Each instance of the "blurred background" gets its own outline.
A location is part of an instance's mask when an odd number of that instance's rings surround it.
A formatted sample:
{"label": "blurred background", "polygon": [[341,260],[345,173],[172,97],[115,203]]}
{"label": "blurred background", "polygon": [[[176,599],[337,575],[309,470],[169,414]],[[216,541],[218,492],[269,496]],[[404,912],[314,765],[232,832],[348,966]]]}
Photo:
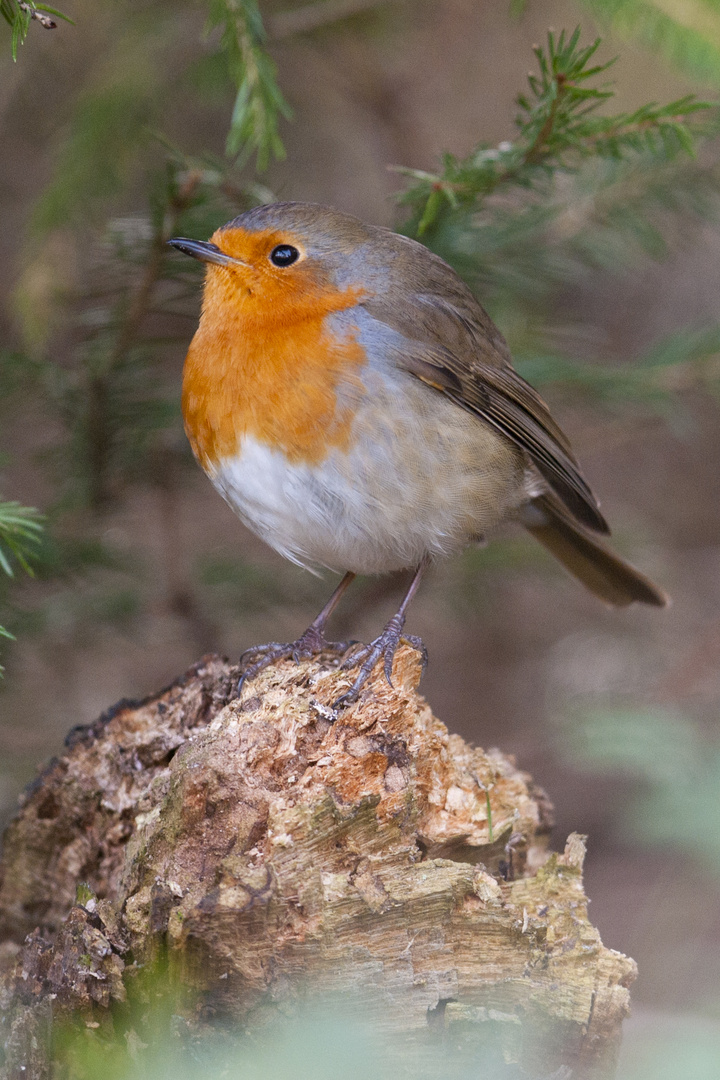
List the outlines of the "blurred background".
{"label": "blurred background", "polygon": [[[720,138],[715,105],[720,84],[720,1],[682,0],[321,0],[313,4],[241,0],[66,0],[56,30],[32,22],[13,62],[10,29],[0,35],[0,497],[43,513],[41,535],[26,513],[0,507],[1,574],[0,622],[17,640],[3,639],[0,693],[0,813],[7,822],[19,791],[75,724],[88,723],[120,697],[139,698],[162,687],[209,650],[234,657],[253,643],[297,637],[333,587],[286,563],[244,529],[190,458],[179,414],[180,369],[198,314],[201,269],[164,248],[168,235],[209,236],[215,227],[257,201],[295,199],[322,202],[420,237],[462,272],[510,341],[521,372],[539,387],[568,435],[612,526],[616,547],[672,594],[671,609],[607,610],[566,575],[531,539],[514,531],[433,570],[412,608],[407,629],[424,637],[431,658],[422,689],[440,719],[475,743],[512,753],[548,792],[556,808],[555,847],[573,830],[590,834],[586,886],[605,943],[636,958],[640,968],[622,1068],[624,1077],[720,1077],[720,507]],[[584,84],[616,96],[589,99],[606,125],[544,132],[553,83],[517,106],[550,28],[570,34],[580,26],[580,47],[603,38],[589,65],[617,62]],[[406,579],[358,581],[334,622],[334,635],[371,639],[393,611]],[[686,94],[713,105],[695,113]],[[2,11],[19,18],[15,0],[3,0]]]}

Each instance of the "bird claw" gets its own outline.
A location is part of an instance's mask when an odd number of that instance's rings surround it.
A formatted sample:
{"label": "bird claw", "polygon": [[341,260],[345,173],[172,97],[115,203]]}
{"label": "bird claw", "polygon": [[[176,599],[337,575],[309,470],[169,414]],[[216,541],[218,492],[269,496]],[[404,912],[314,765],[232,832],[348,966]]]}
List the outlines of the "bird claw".
{"label": "bird claw", "polygon": [[[322,629],[327,613],[326,609],[296,642],[288,643],[272,642],[245,650],[240,659],[241,668],[249,664],[242,673],[238,683],[238,696],[246,682],[250,681],[265,668],[280,661],[291,658],[297,663],[322,653],[331,652],[344,657],[339,664],[339,670],[347,670],[359,666],[359,671],[350,689],[338,698],[331,708],[334,713],[356,701],[378,660],[382,659],[384,675],[389,686],[393,689],[392,672],[394,657],[402,640],[421,653],[422,674],[427,666],[427,651],[421,639],[416,636],[403,634],[405,612],[403,607],[386,625],[381,635],[368,645],[353,641],[331,643],[325,639]],[[406,603],[412,595],[412,590],[406,599]],[[419,580],[419,570],[414,582]]]}
{"label": "bird claw", "polygon": [[328,642],[322,632],[311,626],[299,639],[290,643],[272,642],[252,647],[244,651],[240,658],[241,667],[252,660],[242,673],[238,682],[237,692],[239,696],[245,684],[267,667],[286,659],[292,658],[297,664],[304,659],[309,659],[320,654],[331,652],[343,656],[355,642]]}
{"label": "bird claw", "polygon": [[422,639],[416,636],[403,634],[403,624],[393,617],[387,625],[382,634],[371,643],[354,647],[340,666],[340,670],[347,670],[360,665],[360,670],[351,688],[334,702],[333,709],[339,711],[357,700],[360,691],[369,677],[378,660],[382,658],[384,675],[390,687],[395,688],[392,679],[392,669],[395,655],[401,642],[405,641],[421,653],[423,674],[427,665],[427,651]]}

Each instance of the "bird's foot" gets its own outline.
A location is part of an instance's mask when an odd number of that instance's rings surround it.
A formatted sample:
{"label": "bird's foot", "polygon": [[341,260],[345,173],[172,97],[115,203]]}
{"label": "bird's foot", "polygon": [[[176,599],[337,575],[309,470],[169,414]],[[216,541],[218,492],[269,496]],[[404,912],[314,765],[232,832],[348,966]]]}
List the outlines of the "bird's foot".
{"label": "bird's foot", "polygon": [[280,661],[291,658],[297,663],[304,659],[308,659],[323,653],[333,653],[340,657],[356,643],[351,641],[339,642],[328,642],[322,631],[311,625],[298,640],[290,643],[271,642],[266,644],[252,647],[244,652],[240,658],[240,665],[243,670],[238,685],[238,694],[240,694],[245,684],[253,679],[260,671]]}
{"label": "bird's foot", "polygon": [[400,644],[403,640],[420,652],[422,659],[422,667],[423,673],[428,661],[427,651],[422,639],[416,636],[403,634],[404,618],[396,614],[388,623],[380,636],[370,643],[365,645],[360,643],[355,644],[346,658],[340,666],[343,671],[360,665],[358,674],[351,688],[332,705],[335,710],[341,709],[357,700],[360,691],[369,677],[378,660],[382,658],[385,677],[388,683],[392,688],[392,670],[394,658]]}

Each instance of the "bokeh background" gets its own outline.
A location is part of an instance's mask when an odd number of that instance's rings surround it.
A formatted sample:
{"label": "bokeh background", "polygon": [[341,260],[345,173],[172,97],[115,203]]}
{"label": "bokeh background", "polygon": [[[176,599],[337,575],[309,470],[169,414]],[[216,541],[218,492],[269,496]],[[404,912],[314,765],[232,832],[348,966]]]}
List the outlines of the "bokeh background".
{"label": "bokeh background", "polygon": [[[63,9],[76,21],[50,32],[34,25],[13,64],[9,36],[0,39],[0,366],[0,492],[46,514],[46,532],[31,581],[21,571],[3,583],[1,621],[18,639],[3,645],[4,680],[0,686],[0,812],[7,821],[19,791],[75,724],[89,722],[119,698],[140,698],[166,684],[208,650],[235,656],[252,643],[297,637],[333,586],[283,562],[240,525],[189,457],[177,409],[182,362],[197,317],[200,277],[177,256],[151,255],[163,227],[211,228],[259,198],[323,201],[374,222],[398,226],[409,218],[396,199],[409,180],[388,166],[437,171],[439,157],[514,138],[515,101],[549,28],[582,29],[584,42],[602,35],[601,61],[614,57],[615,113],[693,93],[714,103],[720,83],[720,2],[539,0],[414,0],[261,5],[279,85],[294,114],[279,125],[287,156],[257,173],[254,158],[232,171],[224,150],[234,98],[232,64],[201,0],[138,3],[68,0]],[[549,793],[557,811],[556,846],[573,830],[590,834],[586,886],[604,942],[635,957],[640,967],[623,1066],[624,1077],[720,1077],[720,532],[720,213],[720,144],[709,126],[695,157],[607,176],[590,165],[555,181],[552,219],[526,223],[510,241],[507,224],[524,204],[509,199],[496,247],[476,240],[484,222],[450,218],[426,237],[465,271],[570,437],[623,552],[673,595],[671,609],[607,610],[566,576],[531,540],[513,532],[434,570],[412,608],[408,629],[423,636],[431,658],[422,688],[440,719],[476,743],[510,751]],[[359,582],[333,625],[338,636],[375,637],[406,582],[401,578]],[[152,285],[150,302],[136,306],[145,279]]]}

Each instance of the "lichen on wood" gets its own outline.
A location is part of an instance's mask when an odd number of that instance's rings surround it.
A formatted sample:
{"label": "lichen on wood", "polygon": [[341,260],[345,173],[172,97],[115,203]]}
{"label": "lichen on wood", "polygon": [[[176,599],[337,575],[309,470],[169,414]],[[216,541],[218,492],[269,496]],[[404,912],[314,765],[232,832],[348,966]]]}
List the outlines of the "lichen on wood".
{"label": "lichen on wood", "polygon": [[[6,836],[0,883],[0,936],[4,968],[6,1075],[44,1076],[36,1060],[49,1017],[72,1013],[104,1025],[138,970],[164,955],[173,979],[187,989],[186,1021],[197,1033],[219,1023],[247,1028],[313,998],[353,997],[389,1037],[441,1038],[448,1033],[534,1078],[572,1067],[574,1076],[611,1076],[634,963],[605,947],[589,921],[582,881],[583,839],[573,834],[561,854],[549,854],[550,803],[513,761],[496,750],[486,752],[449,733],[416,690],[420,672],[418,653],[404,646],[396,657],[391,687],[378,669],[357,703],[334,716],[331,706],[351,680],[327,660],[285,662],[264,670],[235,698],[236,668],[209,656],[169,689],[141,703],[122,703],[91,727],[72,732],[65,751],[31,786]],[[78,882],[88,885],[76,903]]]}

